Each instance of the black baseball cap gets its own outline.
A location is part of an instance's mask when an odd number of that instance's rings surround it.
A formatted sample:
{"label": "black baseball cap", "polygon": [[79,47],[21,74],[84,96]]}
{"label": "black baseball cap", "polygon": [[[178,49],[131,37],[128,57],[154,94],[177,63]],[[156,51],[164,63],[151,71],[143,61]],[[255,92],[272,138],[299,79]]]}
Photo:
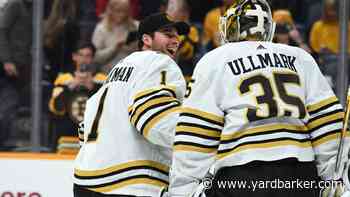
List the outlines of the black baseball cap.
{"label": "black baseball cap", "polygon": [[188,34],[188,33],[190,29],[189,25],[185,22],[176,22],[171,19],[166,13],[157,13],[149,16],[148,16],[141,21],[139,25],[138,32],[139,39],[141,39],[143,34],[147,34],[155,32],[163,28],[172,27],[174,27],[179,35],[183,35]]}

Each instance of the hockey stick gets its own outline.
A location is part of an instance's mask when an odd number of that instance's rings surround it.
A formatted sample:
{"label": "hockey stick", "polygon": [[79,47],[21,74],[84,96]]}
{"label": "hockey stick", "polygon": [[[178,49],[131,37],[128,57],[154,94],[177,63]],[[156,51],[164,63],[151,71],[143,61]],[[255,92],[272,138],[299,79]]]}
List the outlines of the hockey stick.
{"label": "hockey stick", "polygon": [[[346,135],[348,125],[350,110],[350,99],[347,98],[345,108],[345,113],[343,121],[343,126],[340,135],[337,157],[336,158],[336,163],[334,173],[334,177],[332,178],[338,179],[342,176],[342,172],[340,168],[341,168],[342,156],[343,155],[344,143]],[[333,184],[332,186],[326,195],[328,197],[335,197],[337,192],[336,193],[337,185],[334,189]]]}
{"label": "hockey stick", "polygon": [[348,125],[350,110],[350,100],[347,98],[345,109],[345,116],[343,122],[343,127],[341,132],[340,139],[337,156],[336,161],[335,171],[335,175],[338,175],[340,169],[343,152],[344,147],[344,143],[346,135]]}

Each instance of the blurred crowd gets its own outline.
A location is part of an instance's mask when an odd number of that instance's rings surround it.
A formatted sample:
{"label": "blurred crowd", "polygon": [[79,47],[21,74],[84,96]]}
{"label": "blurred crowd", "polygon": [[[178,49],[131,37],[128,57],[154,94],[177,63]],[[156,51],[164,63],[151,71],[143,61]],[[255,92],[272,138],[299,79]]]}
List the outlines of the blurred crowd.
{"label": "blurred crowd", "polygon": [[[175,20],[185,21],[192,25],[189,34],[179,38],[181,42],[179,52],[176,59],[187,81],[189,82],[196,63],[203,54],[221,45],[218,27],[220,16],[234,0],[45,0],[43,46],[44,58],[42,86],[43,87],[42,120],[42,144],[51,151],[61,153],[74,154],[78,148],[77,124],[82,120],[86,101],[102,84],[109,70],[120,60],[134,51],[138,50],[136,33],[140,19],[156,12],[165,12]],[[2,103],[0,107],[0,150],[15,150],[20,147],[30,146],[29,138],[31,129],[30,112],[32,57],[32,26],[33,4],[32,0],[0,0],[0,99]],[[337,0],[269,0],[270,4],[273,10],[273,18],[277,25],[273,41],[303,48],[314,56],[333,87],[336,75],[337,57],[339,50],[339,31],[338,4]],[[348,32],[350,37],[350,24]],[[348,46],[350,51],[350,38]]]}

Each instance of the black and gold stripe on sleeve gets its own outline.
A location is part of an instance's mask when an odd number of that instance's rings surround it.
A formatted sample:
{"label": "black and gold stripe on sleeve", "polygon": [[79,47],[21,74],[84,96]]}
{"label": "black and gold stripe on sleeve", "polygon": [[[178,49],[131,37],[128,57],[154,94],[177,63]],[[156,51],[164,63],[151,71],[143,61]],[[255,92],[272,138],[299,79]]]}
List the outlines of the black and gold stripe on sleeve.
{"label": "black and gold stripe on sleeve", "polygon": [[316,137],[312,138],[312,143],[313,147],[315,147],[325,143],[331,141],[331,140],[340,139],[340,137],[341,129],[334,129],[336,130],[328,131],[328,132]]}
{"label": "black and gold stripe on sleeve", "polygon": [[[221,130],[216,128],[214,128],[207,126],[193,123],[179,122],[176,127],[176,136],[179,136],[175,139],[181,139],[174,142],[174,147],[176,151],[192,151],[196,152],[209,153],[216,152],[219,144]],[[197,141],[200,139],[214,142],[215,145],[208,145]],[[191,138],[189,139],[193,139],[192,142],[183,140],[182,141],[180,136],[185,136]]]}
{"label": "black and gold stripe on sleeve", "polygon": [[[224,118],[207,112],[205,112],[189,108],[184,108],[180,116],[180,120],[176,127],[176,135],[175,139],[174,146],[175,151],[186,151],[206,153],[214,153],[217,151],[219,144],[221,132],[224,122]],[[194,121],[187,121],[192,120]]]}
{"label": "black and gold stripe on sleeve", "polygon": [[138,93],[133,99],[134,99],[133,105],[128,108],[129,118],[131,123],[146,137],[147,137],[150,130],[158,121],[169,114],[178,110],[181,103],[176,99],[175,88],[171,86],[160,86],[162,87],[149,89]]}
{"label": "black and gold stripe on sleeve", "polygon": [[328,109],[326,108],[330,108],[338,104],[339,104],[338,98],[334,96],[327,99],[321,101],[315,104],[309,105],[307,106],[307,110],[310,115],[313,116],[315,114],[320,113],[318,112]]}
{"label": "black and gold stripe on sleeve", "polygon": [[220,136],[221,130],[216,128],[214,128],[207,126],[193,123],[179,122],[176,127],[176,135],[183,135],[194,136],[199,137],[204,139],[220,141]]}
{"label": "black and gold stripe on sleeve", "polygon": [[160,92],[168,92],[166,93],[175,98],[176,98],[176,94],[175,92],[176,88],[173,86],[168,86],[162,85],[162,86],[155,88],[148,89],[137,93],[133,98],[134,103],[137,103],[138,101],[153,95],[155,95],[159,93],[164,94]]}
{"label": "black and gold stripe on sleeve", "polygon": [[[84,180],[85,182],[90,180],[94,182],[99,179],[100,184],[89,184],[87,185],[77,184],[78,186],[86,188],[93,191],[100,192],[109,192],[113,190],[131,185],[138,184],[143,184],[156,186],[160,187],[164,187],[168,185],[167,179],[169,171],[169,167],[165,165],[161,164],[157,162],[146,160],[142,160],[138,161],[134,161],[122,164],[104,169],[100,170],[92,171],[88,171],[75,169],[74,177],[79,180]],[[112,176],[114,181],[100,181],[104,179],[103,178],[107,179]]]}
{"label": "black and gold stripe on sleeve", "polygon": [[[332,130],[322,135],[316,137],[312,139],[312,143],[313,147],[315,147],[325,143],[333,140],[340,139],[341,131],[341,129],[334,129],[336,130]],[[345,135],[346,137],[350,137],[350,134],[348,130]]]}
{"label": "black and gold stripe on sleeve", "polygon": [[338,109],[312,117],[308,122],[307,126],[311,132],[312,132],[322,127],[336,123],[342,122],[344,117],[344,113],[342,109]]}
{"label": "black and gold stripe on sleeve", "polygon": [[144,121],[140,129],[141,133],[145,136],[147,137],[150,130],[153,126],[163,118],[168,115],[174,112],[176,112],[180,110],[180,104],[179,100],[168,105],[167,107],[163,108],[156,112],[151,115],[148,119]]}
{"label": "black and gold stripe on sleeve", "polygon": [[[344,117],[344,112],[340,109],[338,109],[318,116],[309,121],[308,126],[311,132],[310,133],[312,144],[314,147],[339,138],[341,132],[342,124]],[[327,132],[317,132],[321,129],[326,127]],[[318,133],[322,133],[323,134],[318,134]]]}
{"label": "black and gold stripe on sleeve", "polygon": [[209,153],[216,153],[218,148],[218,145],[205,145],[197,143],[189,142],[184,142],[182,142],[178,141],[174,142],[174,150],[177,151],[188,151],[192,152]]}
{"label": "black and gold stripe on sleeve", "polygon": [[178,102],[176,98],[165,95],[156,95],[154,96],[153,96],[144,101],[143,103],[138,105],[132,112],[130,116],[131,122],[133,125],[137,125],[137,124],[142,116],[143,114],[148,113],[146,112],[155,108],[164,106],[174,102]]}
{"label": "black and gold stripe on sleeve", "polygon": [[205,112],[200,110],[187,107],[184,107],[181,112],[180,116],[186,116],[201,120],[207,122],[207,124],[212,125],[216,125],[220,127],[223,127],[224,125],[224,117],[216,115],[211,113]]}
{"label": "black and gold stripe on sleeve", "polygon": [[310,134],[313,147],[318,146],[327,142],[338,138],[339,137],[344,117],[344,113],[340,104],[336,97],[331,97],[320,102],[307,107],[310,112],[310,118],[307,124],[308,129],[310,130]]}

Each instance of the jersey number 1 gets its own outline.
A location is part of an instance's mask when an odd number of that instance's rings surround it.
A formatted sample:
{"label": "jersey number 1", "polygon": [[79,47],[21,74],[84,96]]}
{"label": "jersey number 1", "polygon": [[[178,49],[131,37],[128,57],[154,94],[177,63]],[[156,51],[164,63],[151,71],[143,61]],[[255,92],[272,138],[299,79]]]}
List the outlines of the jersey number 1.
{"label": "jersey number 1", "polygon": [[87,142],[96,141],[98,134],[98,129],[99,123],[102,113],[104,106],[104,102],[106,95],[108,91],[108,88],[106,88],[103,93],[99,102],[99,103],[96,115],[95,116],[91,130],[91,131],[88,137],[88,138]]}

